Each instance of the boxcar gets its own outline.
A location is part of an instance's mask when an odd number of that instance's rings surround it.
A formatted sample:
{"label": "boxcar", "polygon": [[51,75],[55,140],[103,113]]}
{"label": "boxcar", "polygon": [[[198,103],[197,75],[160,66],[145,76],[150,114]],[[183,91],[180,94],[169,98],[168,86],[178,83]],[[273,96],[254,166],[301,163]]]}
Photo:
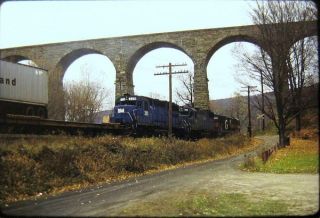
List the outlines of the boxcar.
{"label": "boxcar", "polygon": [[35,116],[39,116],[45,118],[47,117],[48,91],[48,74],[46,70],[39,68],[0,60],[0,116],[4,116],[7,114],[14,114]]}

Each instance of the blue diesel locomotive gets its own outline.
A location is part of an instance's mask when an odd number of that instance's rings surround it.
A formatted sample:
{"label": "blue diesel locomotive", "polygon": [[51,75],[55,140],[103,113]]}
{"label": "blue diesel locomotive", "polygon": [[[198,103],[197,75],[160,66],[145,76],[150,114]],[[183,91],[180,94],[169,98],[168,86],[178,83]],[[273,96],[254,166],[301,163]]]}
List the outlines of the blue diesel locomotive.
{"label": "blue diesel locomotive", "polygon": [[[117,99],[110,121],[113,123],[120,123],[129,126],[137,133],[145,134],[154,132],[155,131],[163,131],[167,130],[168,124],[168,102],[150,98],[150,97],[125,95]],[[173,103],[172,106],[172,116],[173,130],[176,131],[180,130],[182,125],[182,120],[179,114],[179,106]]]}
{"label": "blue diesel locomotive", "polygon": [[[169,102],[142,96],[132,96],[127,94],[117,99],[110,121],[113,123],[120,123],[130,127],[137,134],[143,134],[166,133],[168,126],[168,106]],[[240,123],[237,119],[219,115],[217,115],[208,110],[201,110],[189,107],[180,107],[176,104],[172,103],[172,121],[173,133],[177,136],[184,136],[193,138],[206,136],[206,137],[226,135],[226,134],[240,131]]]}

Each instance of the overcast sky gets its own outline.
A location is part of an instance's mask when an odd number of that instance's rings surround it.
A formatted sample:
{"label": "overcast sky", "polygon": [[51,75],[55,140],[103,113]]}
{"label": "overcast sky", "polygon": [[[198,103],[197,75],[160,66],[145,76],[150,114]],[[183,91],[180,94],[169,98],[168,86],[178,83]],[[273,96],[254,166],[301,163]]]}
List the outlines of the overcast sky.
{"label": "overcast sky", "polygon": [[[0,48],[5,48],[59,42],[142,34],[198,29],[248,25],[252,24],[249,15],[250,7],[254,6],[254,1],[228,0],[191,0],[187,1],[177,0],[156,1],[150,0],[141,1],[127,0],[117,0],[115,1],[24,1],[2,3],[0,10]],[[157,72],[155,65],[173,63],[187,63],[188,65],[185,69],[193,71],[193,63],[184,53],[173,49],[164,48],[154,50],[146,54],[137,64],[133,76],[136,94],[148,96],[152,93],[156,93],[166,99],[168,95],[168,77],[152,75]],[[237,62],[230,52],[236,43],[231,43],[218,50],[210,60],[207,70],[209,82],[209,91],[210,99],[217,99],[231,97],[234,92],[239,90],[241,85],[236,82],[234,78]],[[114,92],[115,70],[113,65],[107,57],[99,55],[87,55],[78,59],[71,64],[65,75],[64,82],[81,79],[81,71],[88,71],[92,80],[99,81],[104,88]],[[174,89],[179,87],[178,76],[174,76]],[[253,48],[252,44],[244,43]]]}

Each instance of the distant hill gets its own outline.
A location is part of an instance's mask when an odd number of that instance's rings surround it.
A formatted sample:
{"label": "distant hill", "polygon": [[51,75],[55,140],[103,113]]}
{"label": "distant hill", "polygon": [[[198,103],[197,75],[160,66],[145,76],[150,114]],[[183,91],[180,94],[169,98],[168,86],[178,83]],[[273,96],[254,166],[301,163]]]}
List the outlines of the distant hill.
{"label": "distant hill", "polygon": [[[226,98],[224,99],[210,100],[210,110],[217,114],[225,115],[227,116],[234,117],[240,120],[241,127],[241,131],[244,133],[248,132],[247,131],[248,123],[248,100],[247,96],[235,96],[237,97]],[[250,97],[251,113],[251,122],[252,128],[253,130],[257,130],[262,129],[262,121],[261,112],[254,106],[254,102],[255,102],[257,98],[261,98],[261,95],[254,95]],[[271,121],[266,117],[265,116],[265,121],[266,125],[273,125]]]}
{"label": "distant hill", "polygon": [[[237,97],[226,98],[224,99],[210,100],[210,110],[215,113],[233,117],[240,119],[241,127],[242,131],[246,132],[248,123],[248,101],[247,96],[235,96]],[[304,115],[304,125],[310,125],[314,126],[318,124],[317,113],[319,106],[319,95],[318,97],[319,89],[319,83],[310,86],[305,88],[303,95],[305,101],[310,103],[311,107]],[[251,114],[252,128],[256,130],[261,129],[262,125],[261,113],[254,105],[256,100],[261,98],[261,94],[256,95],[252,95],[250,98],[251,104]],[[265,116],[265,121],[267,128],[273,128],[273,122],[266,117]],[[274,95],[273,92],[265,93],[265,95],[269,97],[269,99],[274,99]],[[308,118],[306,117],[312,117],[312,119]]]}

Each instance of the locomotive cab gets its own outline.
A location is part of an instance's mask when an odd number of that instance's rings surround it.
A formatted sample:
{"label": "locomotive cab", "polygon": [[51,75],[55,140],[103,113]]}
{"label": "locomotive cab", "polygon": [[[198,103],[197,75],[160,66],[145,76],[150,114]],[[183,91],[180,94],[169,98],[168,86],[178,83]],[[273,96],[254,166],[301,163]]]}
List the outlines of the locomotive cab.
{"label": "locomotive cab", "polygon": [[196,113],[196,110],[194,108],[186,107],[180,107],[179,109],[179,113],[180,117],[186,118],[190,118],[195,117]]}
{"label": "locomotive cab", "polygon": [[208,110],[204,110],[188,107],[181,107],[180,110],[180,115],[190,130],[189,131],[192,135],[199,136],[210,135],[214,129],[213,122],[214,114]]}
{"label": "locomotive cab", "polygon": [[137,96],[124,95],[117,100],[111,118],[111,122],[115,123],[119,123],[129,125],[136,125],[138,121],[143,121],[145,117],[149,117],[149,102],[144,99]]}

